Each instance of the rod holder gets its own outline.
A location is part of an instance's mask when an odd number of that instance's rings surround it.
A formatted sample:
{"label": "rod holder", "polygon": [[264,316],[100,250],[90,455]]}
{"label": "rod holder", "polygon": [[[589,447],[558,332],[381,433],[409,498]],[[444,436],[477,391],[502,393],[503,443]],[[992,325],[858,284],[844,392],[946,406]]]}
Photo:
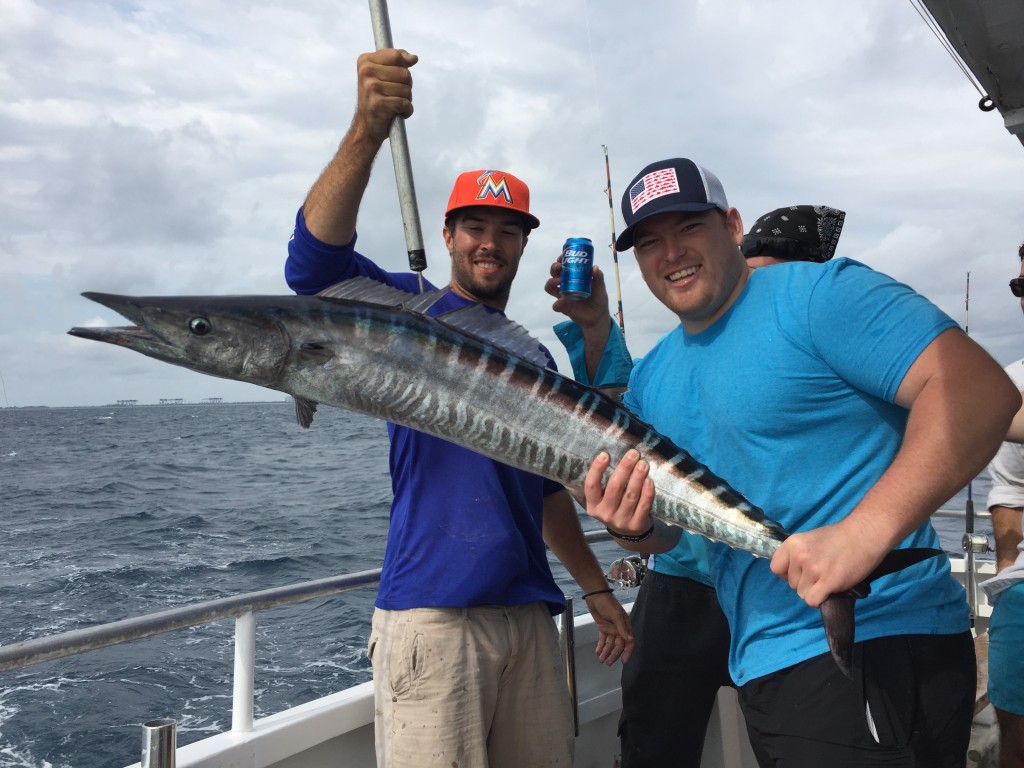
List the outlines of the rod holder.
{"label": "rod holder", "polygon": [[156,719],[143,724],[143,736],[141,768],[175,768],[176,762],[176,722],[172,719]]}

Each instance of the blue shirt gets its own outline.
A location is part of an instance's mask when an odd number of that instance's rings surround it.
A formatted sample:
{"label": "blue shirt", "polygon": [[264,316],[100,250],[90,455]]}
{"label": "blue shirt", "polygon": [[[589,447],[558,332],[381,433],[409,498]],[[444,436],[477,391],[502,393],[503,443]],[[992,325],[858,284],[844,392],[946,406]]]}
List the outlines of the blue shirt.
{"label": "blue shirt", "polygon": [[[847,258],[820,264],[801,263],[755,270],[735,303],[708,329],[692,336],[679,327],[664,337],[634,368],[624,401],[631,410],[693,455],[791,532],[809,530],[844,519],[890,465],[901,444],[908,412],[892,402],[906,372],[929,343],[956,323],[910,288]],[[730,672],[737,685],[827,652],[820,612],[807,606],[786,583],[770,572],[768,561],[724,545],[708,543],[711,572],[731,629]],[[856,603],[856,639],[860,641],[888,635],[954,633],[969,629],[969,611],[963,590],[951,574],[947,557],[931,559],[873,582],[871,595]],[[941,548],[932,526],[926,522],[900,545]]]}
{"label": "blue shirt", "polygon": [[[500,463],[452,443],[415,430],[389,423],[390,467],[394,497],[376,606],[383,609],[396,610],[423,607],[469,607],[477,605],[520,605],[540,600],[547,602],[553,615],[564,611],[564,596],[552,576],[542,535],[544,497],[563,489],[559,484]],[[418,277],[412,273],[388,273],[355,251],[356,238],[343,247],[323,243],[308,232],[300,209],[285,268],[286,281],[299,294],[314,294],[342,280],[362,275],[414,293],[418,291]],[[428,314],[435,316],[473,304],[450,291],[431,307]]]}

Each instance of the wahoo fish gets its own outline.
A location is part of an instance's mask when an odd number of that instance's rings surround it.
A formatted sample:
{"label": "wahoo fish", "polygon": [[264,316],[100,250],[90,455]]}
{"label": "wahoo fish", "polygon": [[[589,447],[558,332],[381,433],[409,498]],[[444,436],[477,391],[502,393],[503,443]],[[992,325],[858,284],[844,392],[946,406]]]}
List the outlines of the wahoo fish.
{"label": "wahoo fish", "polygon": [[[425,313],[444,291],[414,295],[362,277],[338,283],[316,296],[132,297],[90,292],[82,294],[137,323],[131,327],[72,327],[70,335],[127,347],[148,356],[206,374],[256,384],[294,396],[298,423],[309,428],[318,403],[336,406],[380,418],[445,439],[493,459],[561,483],[579,503],[584,503],[584,479],[593,460],[602,450],[611,456],[610,473],[629,449],[636,449],[648,464],[656,490],[652,516],[758,557],[770,558],[789,533],[708,468],[634,416],[615,399],[546,368],[547,359],[539,343],[520,326],[478,304],[433,318]],[[833,596],[821,607],[826,634],[836,663],[849,675],[853,643],[853,599],[868,593],[866,583],[845,594]],[[934,554],[935,550],[896,550],[872,577],[880,576]]]}

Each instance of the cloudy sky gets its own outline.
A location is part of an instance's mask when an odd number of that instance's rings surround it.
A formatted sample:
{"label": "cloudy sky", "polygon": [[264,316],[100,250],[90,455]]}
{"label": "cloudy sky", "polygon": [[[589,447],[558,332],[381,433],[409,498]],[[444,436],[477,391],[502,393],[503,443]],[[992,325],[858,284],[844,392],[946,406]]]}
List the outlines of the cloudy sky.
{"label": "cloudy sky", "polygon": [[[910,284],[963,324],[966,276],[970,270],[970,333],[1004,365],[1024,355],[1024,319],[1006,284],[1019,270],[1015,252],[1024,235],[1024,147],[1003,129],[1000,116],[977,110],[978,95],[909,3],[886,0],[654,0],[627,4],[618,0],[391,0],[390,13],[395,43],[421,56],[414,71],[416,112],[407,127],[432,282],[446,283],[449,268],[440,235],[443,206],[456,172],[486,166],[510,170],[528,181],[542,227],[531,237],[508,312],[551,346],[566,365],[550,326],[559,319],[542,289],[549,265],[568,235],[590,236],[598,245],[598,261],[611,272],[603,145],[608,145],[616,204],[626,182],[648,162],[670,156],[690,156],[715,171],[748,225],[762,213],[785,204],[825,203],[848,211],[838,255],[859,259]],[[105,405],[121,399],[279,399],[275,392],[195,374],[113,347],[65,335],[72,325],[123,325],[121,318],[79,296],[82,290],[134,294],[287,294],[282,269],[296,209],[348,126],[355,103],[355,57],[374,45],[366,0],[250,0],[246,3],[188,0],[0,0],[0,406]],[[360,248],[387,269],[402,270],[406,256],[391,159],[384,149],[360,212]],[[628,253],[619,255],[627,339],[634,354],[643,354],[675,319],[651,298]]]}

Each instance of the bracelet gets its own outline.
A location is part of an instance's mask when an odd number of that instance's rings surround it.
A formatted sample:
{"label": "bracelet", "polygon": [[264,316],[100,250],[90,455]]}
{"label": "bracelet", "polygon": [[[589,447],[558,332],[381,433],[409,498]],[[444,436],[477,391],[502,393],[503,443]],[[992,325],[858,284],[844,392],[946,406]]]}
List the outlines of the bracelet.
{"label": "bracelet", "polygon": [[614,531],[606,526],[606,529],[609,534],[615,538],[633,543],[639,543],[644,541],[651,537],[655,530],[655,525],[652,521],[651,527],[643,533],[638,535],[631,535],[621,534]]}
{"label": "bracelet", "polygon": [[583,594],[582,599],[586,600],[588,598],[595,595],[608,593],[612,593],[615,591],[610,587],[608,588],[600,589]]}

